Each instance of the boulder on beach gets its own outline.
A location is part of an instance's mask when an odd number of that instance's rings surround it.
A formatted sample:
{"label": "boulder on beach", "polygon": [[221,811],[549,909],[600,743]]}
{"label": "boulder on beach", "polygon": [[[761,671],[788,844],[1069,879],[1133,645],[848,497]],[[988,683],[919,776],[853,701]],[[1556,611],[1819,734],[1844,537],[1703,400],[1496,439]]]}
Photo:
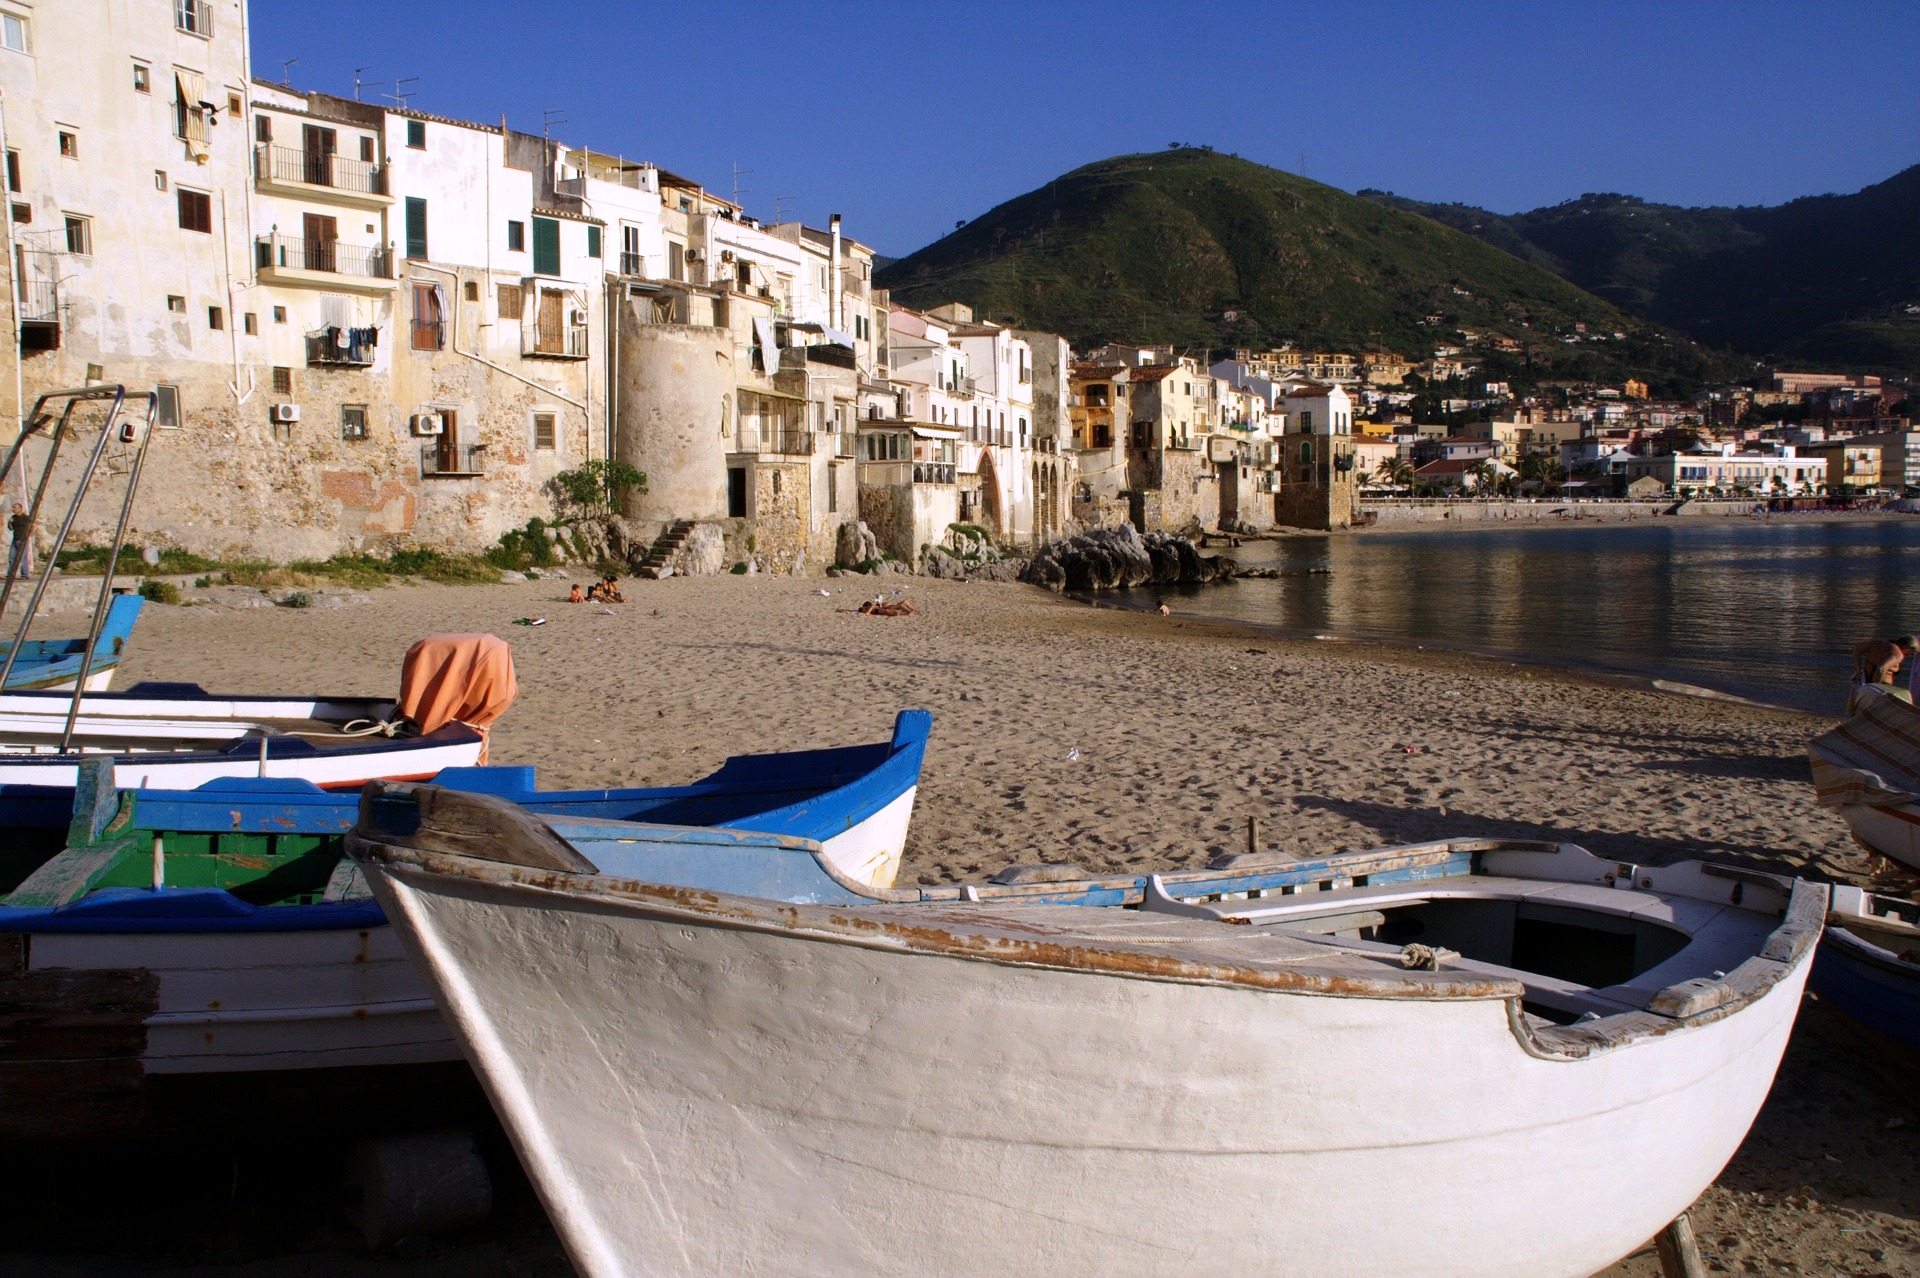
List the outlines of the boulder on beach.
{"label": "boulder on beach", "polygon": [[1150,584],[1204,583],[1231,579],[1236,567],[1233,561],[1223,556],[1203,556],[1190,539],[1156,532],[1143,535],[1130,524],[1114,528],[1098,529],[1044,546],[1029,563],[1023,580],[1054,590],[1112,590]]}

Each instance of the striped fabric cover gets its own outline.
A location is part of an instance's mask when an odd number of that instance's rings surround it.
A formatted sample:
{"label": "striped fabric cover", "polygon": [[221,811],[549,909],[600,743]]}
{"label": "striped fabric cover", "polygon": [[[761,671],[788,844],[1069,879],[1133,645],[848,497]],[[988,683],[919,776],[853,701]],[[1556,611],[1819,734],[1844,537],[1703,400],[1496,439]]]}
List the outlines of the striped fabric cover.
{"label": "striped fabric cover", "polygon": [[1814,738],[1808,745],[1819,805],[1833,807],[1853,805],[1894,806],[1920,801],[1920,708],[1892,696],[1867,696],[1856,713],[1837,727]]}

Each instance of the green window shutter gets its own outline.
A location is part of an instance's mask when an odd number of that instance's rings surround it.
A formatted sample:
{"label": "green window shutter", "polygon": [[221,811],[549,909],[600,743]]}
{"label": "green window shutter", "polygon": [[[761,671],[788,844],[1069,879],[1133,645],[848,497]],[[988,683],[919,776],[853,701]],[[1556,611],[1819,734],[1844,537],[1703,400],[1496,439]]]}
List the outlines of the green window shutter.
{"label": "green window shutter", "polygon": [[405,208],[406,257],[423,260],[428,257],[427,236],[427,202],[421,198],[407,197]]}
{"label": "green window shutter", "polygon": [[560,272],[560,228],[557,220],[535,216],[532,220],[533,226],[533,272],[538,275],[558,276]]}
{"label": "green window shutter", "polygon": [[598,258],[602,256],[601,238],[602,234],[601,228],[597,226],[588,226],[587,231],[587,252],[590,257]]}

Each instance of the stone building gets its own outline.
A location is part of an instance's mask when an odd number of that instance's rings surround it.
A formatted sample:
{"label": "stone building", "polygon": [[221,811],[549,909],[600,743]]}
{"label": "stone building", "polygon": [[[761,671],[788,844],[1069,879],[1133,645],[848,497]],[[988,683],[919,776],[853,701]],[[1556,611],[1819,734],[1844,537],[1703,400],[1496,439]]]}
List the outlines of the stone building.
{"label": "stone building", "polygon": [[1284,417],[1284,430],[1275,440],[1280,452],[1282,476],[1275,502],[1275,520],[1284,526],[1327,530],[1352,526],[1358,486],[1366,477],[1359,472],[1354,445],[1351,401],[1342,387],[1308,383],[1296,383],[1286,386],[1278,406]]}

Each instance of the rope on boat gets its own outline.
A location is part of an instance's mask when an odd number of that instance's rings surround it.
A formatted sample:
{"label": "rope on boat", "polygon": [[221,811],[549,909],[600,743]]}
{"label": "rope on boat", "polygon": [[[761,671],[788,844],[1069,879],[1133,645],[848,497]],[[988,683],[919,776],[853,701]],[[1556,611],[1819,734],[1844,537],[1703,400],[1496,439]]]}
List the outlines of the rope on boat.
{"label": "rope on boat", "polygon": [[402,718],[394,720],[362,719],[351,720],[335,731],[294,731],[283,734],[288,736],[326,738],[361,738],[377,736],[391,738],[410,735],[413,725],[409,719]]}
{"label": "rope on boat", "polygon": [[1438,972],[1445,960],[1459,957],[1458,953],[1442,947],[1431,947],[1416,943],[1406,945],[1401,952],[1399,958],[1404,969]]}

